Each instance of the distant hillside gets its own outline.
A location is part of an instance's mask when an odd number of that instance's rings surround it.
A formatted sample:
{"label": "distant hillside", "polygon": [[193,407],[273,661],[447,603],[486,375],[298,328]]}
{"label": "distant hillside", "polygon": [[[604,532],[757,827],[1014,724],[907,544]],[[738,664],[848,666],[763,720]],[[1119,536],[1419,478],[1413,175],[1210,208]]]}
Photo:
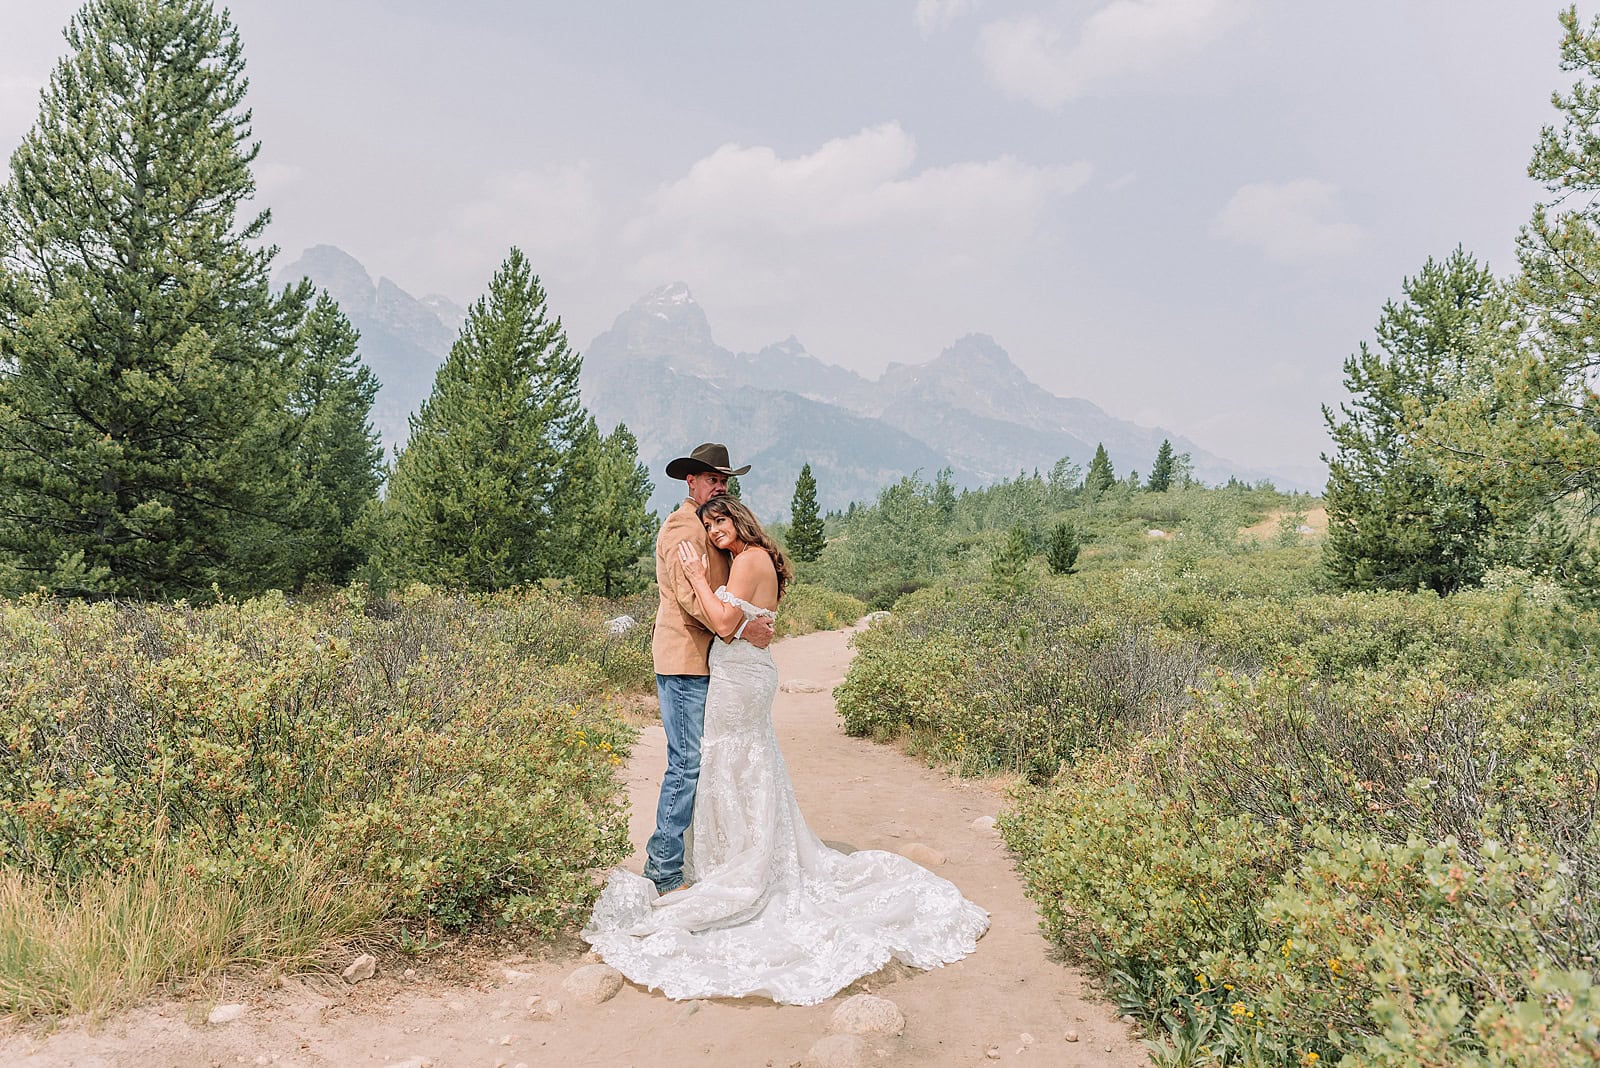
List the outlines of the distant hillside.
{"label": "distant hillside", "polygon": [[[753,354],[732,352],[716,344],[707,318],[684,284],[674,282],[641,298],[585,349],[584,397],[601,424],[627,422],[653,472],[703,439],[725,441],[739,463],[770,457],[772,464],[742,480],[747,498],[762,514],[784,514],[801,463],[811,461],[825,509],[865,499],[887,482],[919,468],[926,479],[948,465],[959,485],[978,486],[1050,466],[1063,455],[1086,467],[1097,443],[1104,443],[1119,474],[1132,468],[1147,474],[1163,438],[1192,457],[1197,477],[1207,481],[1270,477],[1215,456],[1179,434],[1118,420],[1086,400],[1056,397],[1031,382],[991,337],[969,334],[923,365],[892,364],[876,382],[816,359],[794,337]],[[677,499],[657,486],[656,504]]]}
{"label": "distant hillside", "polygon": [[[993,338],[978,333],[960,339],[924,365],[891,364],[876,381],[815,358],[793,336],[754,353],[735,353],[716,344],[709,320],[684,283],[672,283],[641,297],[584,349],[583,399],[605,430],[622,421],[633,431],[656,486],[651,505],[665,511],[681,501],[682,484],[665,479],[664,464],[704,440],[725,442],[736,461],[755,468],[742,482],[745,498],[762,516],[785,516],[800,466],[811,462],[824,509],[871,499],[881,487],[917,470],[927,479],[948,466],[959,485],[978,486],[1050,466],[1064,455],[1085,468],[1097,443],[1104,443],[1120,476],[1131,468],[1147,474],[1162,439],[1192,456],[1197,477],[1209,482],[1273,477],[1218,457],[1178,434],[1117,419],[1085,399],[1057,397],[1030,381]],[[279,285],[306,275],[333,295],[361,333],[360,352],[383,384],[373,418],[387,447],[401,444],[408,432],[406,418],[430,392],[434,375],[465,319],[465,310],[442,297],[414,298],[385,277],[374,281],[357,260],[333,246],[312,247],[274,276]],[[1301,479],[1278,474],[1280,487],[1304,486]]]}
{"label": "distant hillside", "polygon": [[383,385],[374,406],[373,421],[388,455],[409,436],[407,418],[430,394],[436,373],[464,321],[467,312],[446,298],[434,295],[418,301],[388,278],[373,279],[355,258],[333,246],[321,245],[305,250],[300,259],[275,271],[274,284],[280,287],[308,276],[318,288],[327,290],[360,333],[359,353]]}

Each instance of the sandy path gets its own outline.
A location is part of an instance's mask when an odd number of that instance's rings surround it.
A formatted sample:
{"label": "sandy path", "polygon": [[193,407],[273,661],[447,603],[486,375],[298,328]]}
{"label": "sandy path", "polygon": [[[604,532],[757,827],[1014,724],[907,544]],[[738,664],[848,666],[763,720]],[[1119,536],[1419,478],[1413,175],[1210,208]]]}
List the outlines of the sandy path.
{"label": "sandy path", "polygon": [[[523,1008],[531,994],[561,997],[561,980],[586,959],[581,944],[569,941],[530,957],[509,946],[476,983],[447,984],[385,973],[356,987],[316,977],[247,997],[244,1016],[230,1024],[206,1025],[207,1003],[163,1003],[124,1014],[92,1033],[73,1026],[45,1039],[15,1035],[0,1040],[0,1064],[84,1068],[253,1064],[382,1066],[424,1057],[438,1067],[539,1065],[662,1068],[697,1065],[794,1066],[821,1036],[840,998],[814,1007],[777,1006],[757,999],[675,1002],[629,984],[611,1001],[592,1008],[571,1003],[555,1021],[532,1021]],[[991,912],[992,926],[971,958],[928,973],[892,965],[845,992],[870,991],[894,1000],[908,1020],[903,1037],[872,1042],[869,1064],[891,1066],[969,1066],[999,1062],[1045,1066],[1142,1065],[1147,1058],[1107,1004],[1089,1000],[1079,973],[1052,960],[1002,842],[992,830],[973,829],[974,818],[997,813],[1002,799],[992,785],[950,779],[888,748],[845,737],[827,689],[843,677],[850,656],[843,633],[823,632],[783,641],[774,647],[781,679],[825,684],[822,692],[778,694],[774,717],[802,807],[818,836],[836,844],[896,850],[921,842],[947,858],[936,870]],[[638,871],[664,761],[664,736],[657,726],[646,728],[627,768],[635,855],[628,863]]]}

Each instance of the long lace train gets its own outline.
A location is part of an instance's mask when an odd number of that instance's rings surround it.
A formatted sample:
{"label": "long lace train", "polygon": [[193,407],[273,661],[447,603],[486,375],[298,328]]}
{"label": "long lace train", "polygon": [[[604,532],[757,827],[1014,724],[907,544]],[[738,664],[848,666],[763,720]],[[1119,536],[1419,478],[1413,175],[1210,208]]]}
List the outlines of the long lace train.
{"label": "long lace train", "polygon": [[[894,959],[922,969],[953,962],[969,954],[989,924],[987,912],[965,899],[954,885],[897,854],[869,849],[846,855],[823,844],[808,828],[799,809],[770,717],[778,674],[768,652],[740,641],[713,644],[700,776],[688,853],[689,887],[659,899],[650,881],[621,869],[613,872],[582,935],[606,961],[632,980],[677,999],[761,995],[786,1004],[815,1004]],[[763,611],[719,589],[718,596],[752,616]]]}

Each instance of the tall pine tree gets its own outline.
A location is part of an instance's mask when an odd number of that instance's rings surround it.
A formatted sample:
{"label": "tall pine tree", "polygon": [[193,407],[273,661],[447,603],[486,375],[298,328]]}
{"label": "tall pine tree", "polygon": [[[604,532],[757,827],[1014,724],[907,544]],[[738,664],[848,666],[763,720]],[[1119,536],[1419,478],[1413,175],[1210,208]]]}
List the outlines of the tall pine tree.
{"label": "tall pine tree", "polygon": [[398,457],[385,504],[394,576],[469,589],[498,589],[567,573],[575,554],[563,516],[579,508],[584,481],[569,472],[588,421],[579,399],[580,356],[568,346],[560,321],[547,314],[545,292],[521,251],[514,247],[489,284],[488,294],[473,304],[461,333],[436,376],[433,392],[410,421],[410,440]]}
{"label": "tall pine tree", "polygon": [[1170,440],[1164,439],[1158,449],[1146,487],[1151,492],[1166,492],[1171,488],[1175,471],[1175,457]]}
{"label": "tall pine tree", "polygon": [[659,523],[647,507],[652,488],[647,466],[639,462],[637,441],[625,424],[618,424],[611,434],[602,436],[591,416],[585,425],[568,471],[569,485],[576,491],[561,517],[569,532],[564,540],[570,554],[565,573],[584,591],[612,598],[641,588],[650,572],[643,563],[650,558]]}
{"label": "tall pine tree", "polygon": [[327,293],[318,296],[298,332],[286,414],[290,435],[294,494],[284,525],[285,585],[297,587],[308,580],[337,584],[346,583],[365,560],[367,549],[357,534],[358,520],[376,499],[383,474],[383,451],[369,417],[380,382],[357,356],[358,334]]}
{"label": "tall pine tree", "polygon": [[1345,384],[1353,399],[1335,411],[1323,408],[1334,446],[1325,498],[1330,521],[1323,559],[1332,580],[1346,588],[1428,588],[1444,594],[1477,581],[1485,568],[1493,517],[1482,499],[1468,488],[1448,482],[1439,464],[1415,440],[1413,424],[1454,393],[1465,367],[1476,360],[1482,335],[1492,334],[1506,313],[1498,284],[1488,269],[1459,247],[1441,263],[1430,258],[1416,277],[1404,280],[1402,301],[1385,304],[1376,330],[1377,348],[1365,344],[1345,362]]}
{"label": "tall pine tree", "polygon": [[70,51],[53,72],[36,122],[10,160],[10,179],[0,191],[0,549],[22,584],[87,594],[165,597],[199,594],[215,583],[234,591],[261,585],[271,567],[261,530],[281,516],[291,490],[280,438],[287,355],[304,291],[273,299],[267,277],[274,250],[258,243],[269,215],[238,216],[255,189],[249,166],[260,148],[252,140],[242,49],[235,28],[205,0],[89,0],[65,30]]}
{"label": "tall pine tree", "polygon": [[[1484,499],[1501,523],[1514,530],[1535,523],[1564,527],[1575,519],[1593,519],[1600,494],[1600,295],[1600,210],[1595,198],[1600,189],[1600,16],[1585,24],[1572,7],[1561,14],[1560,68],[1577,76],[1569,91],[1554,95],[1559,121],[1542,129],[1528,174],[1544,185],[1547,195],[1519,236],[1520,275],[1513,290],[1522,319],[1486,345],[1462,389],[1428,415],[1421,432],[1453,481]],[[1556,561],[1552,571],[1566,572],[1569,562]],[[1549,507],[1557,501],[1571,501],[1576,507]]]}
{"label": "tall pine tree", "polygon": [[808,462],[803,465],[796,482],[791,505],[791,517],[786,546],[791,557],[803,563],[818,560],[825,545],[824,523],[818,513],[816,481]]}
{"label": "tall pine tree", "polygon": [[1117,480],[1107,452],[1103,444],[1098,444],[1085,477],[1085,488],[1092,497],[1097,497],[1113,487]]}

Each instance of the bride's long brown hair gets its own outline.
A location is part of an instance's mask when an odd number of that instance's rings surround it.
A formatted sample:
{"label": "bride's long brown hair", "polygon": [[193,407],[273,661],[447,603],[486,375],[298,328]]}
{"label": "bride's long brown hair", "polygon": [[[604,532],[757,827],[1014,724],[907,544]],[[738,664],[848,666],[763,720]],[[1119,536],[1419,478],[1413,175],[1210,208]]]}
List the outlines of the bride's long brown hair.
{"label": "bride's long brown hair", "polygon": [[782,550],[771,537],[767,535],[753,512],[736,498],[726,495],[713,497],[697,508],[697,515],[703,523],[709,516],[723,516],[732,521],[737,537],[747,545],[759,546],[767,552],[771,558],[777,575],[778,587],[778,597],[780,601],[788,584],[793,581],[794,575],[792,565]]}

